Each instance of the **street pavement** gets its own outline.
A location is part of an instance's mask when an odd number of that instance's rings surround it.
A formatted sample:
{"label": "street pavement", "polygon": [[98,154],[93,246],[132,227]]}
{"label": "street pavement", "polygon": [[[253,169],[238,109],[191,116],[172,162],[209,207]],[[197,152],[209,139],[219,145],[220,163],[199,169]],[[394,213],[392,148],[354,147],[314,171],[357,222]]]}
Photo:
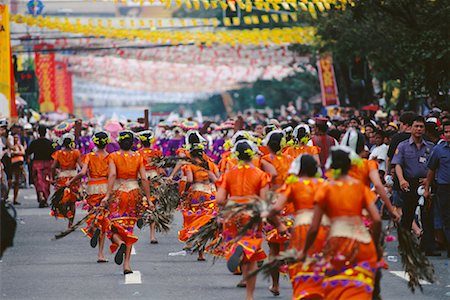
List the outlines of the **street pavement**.
{"label": "street pavement", "polygon": [[[170,233],[158,235],[159,244],[150,246],[148,228],[141,230],[136,228],[135,232],[139,239],[135,246],[135,253],[132,258],[132,267],[135,273],[125,277],[122,273],[122,267],[114,264],[113,257],[109,252],[109,240],[105,246],[109,263],[103,264],[96,263],[97,251],[89,246],[89,240],[79,230],[60,240],[52,241],[53,236],[66,228],[68,222],[50,217],[48,208],[42,209],[37,208],[36,196],[33,189],[24,189],[19,192],[21,205],[17,207],[19,221],[13,248],[7,249],[0,263],[0,299],[159,299],[163,300],[184,299],[188,300],[215,299],[227,300],[244,299],[245,289],[235,288],[241,276],[231,275],[226,268],[224,260],[218,260],[213,264],[213,258],[208,256],[206,262],[197,262],[196,255],[178,256],[168,256],[169,253],[182,250],[183,245],[177,239],[177,233],[182,223],[181,216],[177,214]],[[417,291],[414,295],[408,290],[396,249],[396,242],[388,244],[387,251],[390,258],[390,267],[389,271],[383,271],[382,288],[383,299],[450,299],[450,289],[449,260],[444,255],[440,258],[431,258],[440,282],[433,284],[423,284],[424,292]],[[268,290],[270,283],[266,278],[259,276],[254,299],[290,299],[291,295],[290,281],[286,278],[281,278],[281,295],[275,298]],[[76,220],[80,219],[84,213],[78,210]]]}

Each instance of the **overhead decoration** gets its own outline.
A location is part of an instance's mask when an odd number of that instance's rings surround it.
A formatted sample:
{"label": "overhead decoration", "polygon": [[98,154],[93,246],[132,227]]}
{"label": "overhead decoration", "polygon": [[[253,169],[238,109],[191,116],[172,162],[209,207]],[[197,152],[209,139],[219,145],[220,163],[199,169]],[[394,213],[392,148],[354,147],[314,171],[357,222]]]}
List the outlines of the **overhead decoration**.
{"label": "overhead decoration", "polygon": [[[285,10],[301,10],[310,13],[313,18],[317,17],[317,12],[321,13],[331,9],[340,9],[344,10],[348,5],[352,5],[355,3],[351,0],[284,0],[230,0],[174,0],[174,4],[172,0],[133,0],[133,5],[139,5],[143,6],[150,5],[161,5],[169,8],[175,5],[180,8],[183,4],[186,8],[195,10],[206,9],[204,10],[221,8],[223,10],[237,11],[239,9],[246,12],[251,12],[255,9],[261,11],[263,10],[268,11],[272,10],[276,11]],[[113,0],[114,3],[126,3],[126,0]]]}
{"label": "overhead decoration", "polygon": [[[11,16],[11,21],[19,23],[25,23],[31,26],[38,24],[42,25],[38,27],[46,27],[50,29],[59,29],[60,25],[72,24],[78,26],[84,26],[104,28],[111,28],[122,29],[126,28],[145,29],[162,29],[204,27],[217,27],[221,25],[228,27],[239,26],[243,24],[248,25],[256,25],[272,23],[289,23],[298,21],[298,17],[296,12],[282,12],[260,15],[255,15],[245,16],[241,19],[237,17],[225,17],[222,22],[217,18],[138,18],[79,18],[39,16],[35,17],[28,15],[21,15],[19,14]],[[32,19],[38,20],[40,22],[33,22]]]}
{"label": "overhead decoration", "polygon": [[14,15],[11,20],[17,23],[24,23],[30,26],[35,26],[72,33],[76,33],[88,36],[101,37],[116,39],[143,40],[153,44],[169,44],[173,45],[190,44],[205,44],[206,46],[219,45],[275,45],[298,44],[312,44],[314,41],[315,29],[312,27],[297,27],[265,29],[232,30],[196,31],[185,30],[167,31],[144,30],[138,29],[121,29],[110,27],[103,27],[92,25],[84,25],[73,23],[67,18],[64,19],[43,17],[39,16],[35,18],[30,16]]}
{"label": "overhead decoration", "polygon": [[241,86],[243,82],[253,82],[257,80],[281,80],[297,71],[293,66],[273,65],[259,67],[248,65],[222,65],[216,66],[192,64],[181,64],[166,62],[144,61],[114,57],[84,56],[77,56],[66,56],[65,62],[71,66],[71,72],[78,78],[97,83],[137,91],[143,91],[151,93],[160,92],[209,93],[215,93],[230,90]]}

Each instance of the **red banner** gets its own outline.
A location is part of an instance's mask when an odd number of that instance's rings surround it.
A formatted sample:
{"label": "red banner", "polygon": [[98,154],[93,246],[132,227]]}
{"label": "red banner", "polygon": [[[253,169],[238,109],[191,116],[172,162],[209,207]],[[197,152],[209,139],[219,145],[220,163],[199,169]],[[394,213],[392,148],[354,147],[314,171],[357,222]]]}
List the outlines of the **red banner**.
{"label": "red banner", "polygon": [[321,88],[322,103],[324,107],[332,105],[339,105],[339,101],[338,94],[333,66],[332,56],[329,54],[320,58],[318,62],[319,77]]}
{"label": "red banner", "polygon": [[[55,54],[51,50],[55,47],[50,44],[38,44],[34,46],[35,54],[36,76],[38,77],[39,89],[39,103],[41,112],[49,112],[56,111],[58,104],[56,96],[55,87]],[[44,51],[49,50],[51,51]]]}
{"label": "red banner", "polygon": [[57,101],[57,111],[67,113],[73,114],[73,103],[72,84],[72,80],[71,75],[68,71],[67,64],[63,62],[56,61],[55,64],[55,93]]}

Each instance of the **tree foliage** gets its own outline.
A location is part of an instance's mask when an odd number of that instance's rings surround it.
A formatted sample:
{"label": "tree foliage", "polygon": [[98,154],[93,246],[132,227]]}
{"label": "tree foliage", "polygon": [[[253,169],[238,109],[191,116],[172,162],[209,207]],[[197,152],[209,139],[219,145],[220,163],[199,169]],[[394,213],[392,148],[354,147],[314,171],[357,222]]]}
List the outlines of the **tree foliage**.
{"label": "tree foliage", "polygon": [[353,66],[356,58],[368,61],[371,74],[383,81],[400,79],[404,93],[409,101],[426,95],[435,99],[444,97],[448,92],[450,86],[449,79],[450,49],[448,25],[450,20],[450,2],[446,0],[356,0],[354,6],[343,11],[333,10],[313,21],[321,38],[321,44],[317,46],[321,52],[331,51],[337,63]]}

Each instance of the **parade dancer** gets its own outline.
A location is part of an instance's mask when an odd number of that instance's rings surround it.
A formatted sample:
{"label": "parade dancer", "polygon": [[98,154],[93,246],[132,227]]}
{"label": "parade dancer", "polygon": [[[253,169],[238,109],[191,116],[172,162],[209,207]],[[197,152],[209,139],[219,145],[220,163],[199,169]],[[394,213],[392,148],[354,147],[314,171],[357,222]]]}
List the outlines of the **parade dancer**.
{"label": "parade dancer", "polygon": [[297,157],[302,154],[308,154],[313,156],[320,165],[320,157],[319,159],[320,148],[312,145],[310,135],[311,134],[309,126],[305,124],[300,124],[294,128],[293,133],[293,137],[296,143],[292,146],[285,147],[284,153],[289,155],[295,159]]}
{"label": "parade dancer", "polygon": [[[278,197],[269,214],[268,219],[275,215],[282,214],[287,204],[292,204],[295,212],[295,220],[290,240],[289,249],[295,249],[300,252],[304,247],[307,232],[312,221],[315,195],[324,183],[323,179],[315,178],[318,171],[318,165],[314,157],[308,154],[303,154],[296,158],[289,171],[290,175],[283,186],[278,191]],[[292,300],[305,299],[323,299],[324,295],[322,285],[324,273],[313,264],[305,265],[300,261],[289,265],[289,276],[292,284],[293,292]],[[329,219],[324,215],[315,242],[309,250],[308,254],[309,258],[318,255],[321,251],[327,235],[329,226]],[[281,232],[285,232],[287,228],[277,218],[275,223]]]}
{"label": "parade dancer", "polygon": [[[57,211],[57,217],[66,218],[69,220],[68,227],[72,226],[75,215],[75,203],[78,197],[77,194],[80,185],[72,183],[71,185],[67,185],[73,177],[77,175],[77,167],[81,166],[81,154],[79,150],[75,149],[75,136],[70,133],[66,133],[61,137],[60,142],[62,149],[57,151],[52,154],[54,161],[52,165],[52,178],[56,179],[55,184],[56,189],[66,187],[64,194],[58,205],[67,205],[68,209],[67,214],[61,214]],[[57,168],[60,172],[56,172]]]}
{"label": "parade dancer", "polygon": [[[109,133],[102,131],[93,134],[92,141],[96,148],[95,151],[85,155],[82,159],[83,166],[81,171],[66,184],[70,186],[77,181],[87,175],[88,176],[87,189],[87,196],[86,198],[89,211],[99,207],[101,201],[106,195],[108,181],[109,161],[108,153],[105,148],[110,142]],[[109,229],[109,223],[106,210],[99,210],[96,214],[92,215],[87,221],[87,228],[80,229],[91,239],[90,244],[94,249],[98,245],[99,247],[98,252],[97,263],[103,263],[108,262],[104,255],[104,246],[106,233]]]}
{"label": "parade dancer", "polygon": [[[139,239],[133,233],[134,226],[145,203],[149,206],[150,209],[154,209],[154,204],[148,201],[150,198],[149,183],[147,179],[143,159],[141,155],[130,150],[133,145],[134,135],[132,131],[123,131],[119,133],[118,140],[121,150],[110,154],[109,164],[108,185],[106,194],[101,203],[101,207],[109,206],[109,218],[111,223],[108,235],[113,244],[109,247],[112,253],[116,251],[115,258],[115,263],[119,265],[123,264],[123,271],[124,275],[132,273],[130,262],[132,245]],[[142,199],[141,190],[138,181],[138,175],[140,176],[146,199]]]}
{"label": "parade dancer", "polygon": [[[286,144],[285,135],[283,131],[278,130],[274,130],[267,135],[263,141],[263,145],[268,148],[269,154],[263,156],[262,160],[271,164],[276,170],[276,176],[272,177],[271,190],[275,191],[283,185],[287,177],[289,168],[292,161],[291,157],[287,154],[283,154],[282,151]],[[280,235],[277,229],[267,223],[264,227],[266,237],[270,250],[269,257],[272,258],[277,256],[289,239],[286,235]],[[275,296],[279,296],[279,270],[274,270],[271,275],[272,279],[272,286],[270,290]],[[288,217],[293,214],[292,204],[285,208],[283,214]]]}
{"label": "parade dancer", "polygon": [[[156,149],[152,149],[152,145],[154,142],[154,134],[152,130],[147,130],[139,133],[139,138],[144,146],[138,152],[143,158],[144,165],[146,173],[146,177],[151,184],[152,184],[154,188],[157,188],[157,183],[151,180],[161,175],[166,175],[163,169],[156,167],[152,164],[152,159],[163,156],[162,152]],[[150,223],[150,244],[158,244],[156,237],[156,230],[155,223]],[[152,196],[152,199],[148,199],[154,203],[159,200]]]}
{"label": "parade dancer", "polygon": [[[371,300],[374,287],[375,274],[378,267],[377,263],[382,255],[382,250],[379,245],[381,229],[381,218],[375,205],[376,195],[365,185],[347,174],[352,164],[350,158],[352,150],[347,147],[332,147],[329,162],[334,179],[319,189],[315,196],[315,202],[313,219],[307,234],[305,245],[299,256],[300,260],[304,260],[315,241],[318,235],[323,215],[328,216],[331,224],[329,234],[323,251],[325,262],[330,265],[325,270],[325,277],[323,284],[326,299],[348,299]],[[367,210],[372,223],[370,233],[363,221],[363,209]]]}
{"label": "parade dancer", "polygon": [[[204,158],[204,144],[200,142],[200,138],[197,134],[193,133],[188,136],[189,147],[190,151],[189,153],[193,163],[183,166],[183,170],[186,175],[186,185],[184,189],[183,196],[182,211],[184,222],[183,228],[179,233],[179,240],[185,242],[192,234],[196,232],[212,218],[213,218],[217,211],[216,198],[216,189],[214,183],[218,177],[218,168],[212,161]],[[205,261],[203,250],[199,250],[198,261]]]}
{"label": "parade dancer", "polygon": [[[252,164],[252,158],[256,155],[257,147],[251,142],[247,140],[241,140],[236,143],[233,149],[233,153],[237,156],[239,163],[230,170],[225,173],[216,183],[218,188],[217,197],[217,201],[218,205],[223,206],[230,202],[233,202],[239,205],[255,201],[255,197],[259,197],[265,199],[269,188],[270,176]],[[241,266],[244,278],[257,269],[257,261],[265,260],[266,256],[262,248],[263,239],[262,226],[257,229],[248,231],[242,238],[237,241],[233,242],[232,241],[241,228],[248,222],[251,217],[247,212],[242,212],[223,222],[223,230],[222,234],[226,242],[229,242],[226,248],[227,268],[234,273],[240,264]],[[247,291],[246,296],[246,300],[253,300],[256,281],[256,275],[247,279],[246,286]]]}
{"label": "parade dancer", "polygon": [[[378,169],[378,164],[376,160],[370,160],[359,158],[352,162],[352,165],[348,173],[348,175],[363,182],[368,188],[372,183],[376,192],[384,202],[394,221],[399,221],[400,216],[392,204],[381,181]],[[354,128],[350,128],[345,134],[341,142],[342,146],[350,147],[356,154],[360,155],[364,150],[364,144],[365,140],[363,135]]]}

